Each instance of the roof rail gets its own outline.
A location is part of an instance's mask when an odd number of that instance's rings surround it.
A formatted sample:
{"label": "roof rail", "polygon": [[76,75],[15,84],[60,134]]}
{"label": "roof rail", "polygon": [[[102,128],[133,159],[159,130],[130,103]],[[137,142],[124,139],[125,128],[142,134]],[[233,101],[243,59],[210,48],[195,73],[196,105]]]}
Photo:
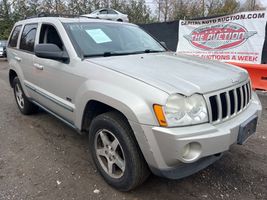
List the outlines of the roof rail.
{"label": "roof rail", "polygon": [[44,17],[63,17],[72,18],[81,17],[78,15],[62,14],[58,14],[44,13],[39,13],[39,14],[31,16],[25,17],[25,19],[37,18]]}

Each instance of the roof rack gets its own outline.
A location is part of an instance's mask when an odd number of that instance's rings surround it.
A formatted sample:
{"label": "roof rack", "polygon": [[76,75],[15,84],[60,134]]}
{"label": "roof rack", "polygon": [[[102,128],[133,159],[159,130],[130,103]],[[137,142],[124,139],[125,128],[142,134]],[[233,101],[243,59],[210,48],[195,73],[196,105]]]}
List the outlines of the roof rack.
{"label": "roof rack", "polygon": [[80,15],[76,15],[64,14],[59,14],[43,13],[39,13],[39,14],[31,16],[25,17],[25,19],[37,18],[44,17],[60,17],[75,18],[80,17]]}

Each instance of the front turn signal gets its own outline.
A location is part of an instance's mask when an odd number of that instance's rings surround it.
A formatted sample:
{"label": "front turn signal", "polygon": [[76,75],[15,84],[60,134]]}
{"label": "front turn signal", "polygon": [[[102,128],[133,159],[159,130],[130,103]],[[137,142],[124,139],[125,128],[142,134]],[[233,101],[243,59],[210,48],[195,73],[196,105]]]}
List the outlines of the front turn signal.
{"label": "front turn signal", "polygon": [[160,105],[155,104],[154,106],[153,104],[153,108],[157,119],[160,125],[160,126],[167,127],[168,125],[166,119],[164,115],[162,106]]}

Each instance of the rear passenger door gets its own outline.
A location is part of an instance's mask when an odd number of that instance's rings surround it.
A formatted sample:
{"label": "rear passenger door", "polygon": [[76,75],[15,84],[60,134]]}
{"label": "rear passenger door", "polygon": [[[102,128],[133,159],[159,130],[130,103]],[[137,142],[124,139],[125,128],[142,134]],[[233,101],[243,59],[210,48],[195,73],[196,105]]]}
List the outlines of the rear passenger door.
{"label": "rear passenger door", "polygon": [[37,96],[36,92],[32,90],[35,88],[37,84],[37,80],[33,73],[35,69],[33,64],[34,52],[34,48],[36,39],[36,35],[38,26],[37,22],[32,24],[26,24],[23,28],[23,29],[20,40],[19,47],[20,52],[18,56],[19,57],[24,76],[24,85],[26,86],[31,98],[35,99],[36,101]]}
{"label": "rear passenger door", "polygon": [[[20,76],[20,81],[23,86],[26,86],[27,92],[26,92],[29,97],[33,99],[36,99],[37,97],[35,93],[32,89],[37,83],[37,81],[32,72],[33,72],[34,67],[33,66],[34,48],[36,36],[38,25],[37,23],[34,23],[30,24],[26,24],[22,27],[21,25],[15,28],[13,32],[9,43],[10,53],[11,59],[17,63],[13,64],[16,65],[17,70]],[[19,39],[19,33],[20,29],[22,29],[22,33]],[[16,38],[20,40],[19,41],[17,45]]]}
{"label": "rear passenger door", "polygon": [[108,16],[107,14],[108,18],[106,19],[113,20],[117,20],[118,16],[118,15],[114,10],[110,9],[108,9]]}

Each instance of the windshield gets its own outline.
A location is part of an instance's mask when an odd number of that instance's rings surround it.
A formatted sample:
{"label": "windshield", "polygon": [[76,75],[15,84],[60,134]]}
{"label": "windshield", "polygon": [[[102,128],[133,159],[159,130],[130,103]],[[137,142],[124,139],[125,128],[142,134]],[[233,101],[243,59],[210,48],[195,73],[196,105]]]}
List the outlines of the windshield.
{"label": "windshield", "polygon": [[82,22],[80,23],[71,23],[65,24],[65,28],[70,35],[74,44],[74,46],[78,46],[77,50],[80,50],[83,57],[98,56],[109,56],[133,54],[142,53],[149,53],[166,51],[159,43],[143,30],[136,26],[126,24],[108,23],[92,23]]}

